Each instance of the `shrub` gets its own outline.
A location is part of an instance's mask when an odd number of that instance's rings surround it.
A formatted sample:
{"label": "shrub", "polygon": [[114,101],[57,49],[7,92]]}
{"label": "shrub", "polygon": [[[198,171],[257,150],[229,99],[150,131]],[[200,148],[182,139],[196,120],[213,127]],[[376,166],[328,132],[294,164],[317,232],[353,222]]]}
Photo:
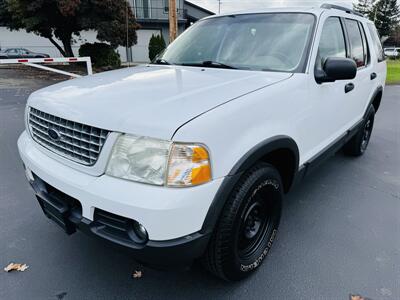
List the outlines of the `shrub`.
{"label": "shrub", "polygon": [[107,67],[111,67],[115,68],[121,66],[121,61],[118,53],[116,53],[114,48],[107,44],[103,43],[86,43],[80,46],[79,53],[80,57],[87,56],[91,57],[93,65],[97,68]]}
{"label": "shrub", "polygon": [[149,45],[149,57],[150,61],[153,61],[155,57],[159,54],[166,48],[166,44],[164,39],[162,35],[155,35],[153,34],[150,40]]}

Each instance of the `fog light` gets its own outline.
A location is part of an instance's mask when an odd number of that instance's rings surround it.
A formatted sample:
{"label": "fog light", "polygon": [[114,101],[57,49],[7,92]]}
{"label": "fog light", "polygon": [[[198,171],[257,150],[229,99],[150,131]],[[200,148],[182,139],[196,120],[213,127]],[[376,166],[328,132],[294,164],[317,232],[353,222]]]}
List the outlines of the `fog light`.
{"label": "fog light", "polygon": [[134,230],[139,239],[143,242],[146,242],[148,239],[148,235],[147,231],[143,225],[138,222],[135,222],[134,226]]}

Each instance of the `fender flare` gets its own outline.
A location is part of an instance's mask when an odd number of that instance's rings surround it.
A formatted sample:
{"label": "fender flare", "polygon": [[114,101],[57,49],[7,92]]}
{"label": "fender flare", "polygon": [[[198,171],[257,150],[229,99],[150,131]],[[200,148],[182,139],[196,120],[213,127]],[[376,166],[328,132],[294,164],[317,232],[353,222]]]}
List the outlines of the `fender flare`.
{"label": "fender flare", "polygon": [[244,155],[235,165],[230,172],[229,175],[230,176],[246,171],[264,156],[273,151],[281,149],[288,149],[294,154],[295,158],[295,162],[298,167],[299,161],[299,150],[297,145],[295,141],[291,138],[287,136],[281,135],[269,138],[261,142],[255,146]]}
{"label": "fender flare", "polygon": [[[376,98],[376,97],[379,93],[383,93],[383,88],[382,86],[378,86],[375,90],[373,94],[372,95],[365,112],[363,117],[365,120],[365,118],[369,111],[370,106],[374,104],[373,103]],[[374,109],[377,113],[379,106],[379,104],[378,107]]]}
{"label": "fender flare", "polygon": [[299,165],[299,150],[295,141],[291,137],[280,135],[265,140],[261,142],[248,151],[234,166],[227,176],[226,176],[218,190],[209,209],[201,230],[202,233],[209,233],[213,231],[225,204],[234,188],[236,184],[244,173],[263,157],[269,153],[281,149],[289,149],[294,154],[295,160],[295,165],[293,178],[289,186],[293,185],[294,180],[298,171]]}

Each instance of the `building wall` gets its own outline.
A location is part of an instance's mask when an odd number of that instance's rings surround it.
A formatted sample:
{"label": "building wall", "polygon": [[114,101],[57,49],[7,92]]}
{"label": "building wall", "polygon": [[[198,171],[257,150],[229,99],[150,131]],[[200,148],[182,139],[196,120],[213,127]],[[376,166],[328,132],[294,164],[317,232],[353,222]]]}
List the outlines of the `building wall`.
{"label": "building wall", "polygon": [[[151,28],[147,29],[141,28],[137,33],[138,39],[137,44],[130,48],[131,53],[131,58],[129,61],[142,63],[143,62],[149,62],[149,54],[148,47],[150,39],[152,34],[159,35],[161,32],[162,28]],[[126,54],[126,47],[119,47],[117,50],[119,53],[122,61],[124,62],[128,61]]]}
{"label": "building wall", "polygon": [[187,16],[190,16],[190,18],[197,20],[207,17],[213,14],[213,13],[208,12],[198,8],[190,3],[188,3],[185,7]]}
{"label": "building wall", "polygon": [[[52,57],[61,57],[60,53],[49,40],[31,33],[27,33],[25,30],[15,31],[11,31],[4,27],[0,27],[0,45],[1,49],[10,48],[26,48],[32,51],[36,52],[49,54]],[[148,56],[148,45],[152,34],[160,34],[162,28],[148,29],[142,29],[137,32],[138,38],[138,42],[132,49],[132,61],[137,62],[145,62],[149,61]],[[86,31],[81,33],[81,37],[77,41],[72,47],[75,55],[78,56],[79,47],[84,43],[88,42],[92,43],[97,41],[95,31]],[[123,62],[127,62],[126,47],[118,47],[117,51],[120,55]]]}
{"label": "building wall", "polygon": [[[168,20],[168,14],[169,0],[129,0],[129,2],[137,19],[140,20],[144,19],[157,20]],[[177,14],[177,18],[183,20],[185,16],[184,11],[184,0],[176,0]]]}

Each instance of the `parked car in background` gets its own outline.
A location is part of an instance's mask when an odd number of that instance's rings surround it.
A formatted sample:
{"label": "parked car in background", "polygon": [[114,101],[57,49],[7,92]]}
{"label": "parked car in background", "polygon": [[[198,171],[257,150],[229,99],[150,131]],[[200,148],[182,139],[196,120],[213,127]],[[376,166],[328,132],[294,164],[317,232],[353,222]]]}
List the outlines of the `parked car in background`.
{"label": "parked car in background", "polygon": [[27,49],[23,48],[10,48],[0,51],[0,59],[7,59],[26,58],[46,58],[50,57],[48,54],[40,53],[33,52]]}
{"label": "parked car in background", "polygon": [[396,48],[392,47],[393,48],[385,48],[384,51],[385,55],[390,58],[399,58],[400,56],[400,48]]}

